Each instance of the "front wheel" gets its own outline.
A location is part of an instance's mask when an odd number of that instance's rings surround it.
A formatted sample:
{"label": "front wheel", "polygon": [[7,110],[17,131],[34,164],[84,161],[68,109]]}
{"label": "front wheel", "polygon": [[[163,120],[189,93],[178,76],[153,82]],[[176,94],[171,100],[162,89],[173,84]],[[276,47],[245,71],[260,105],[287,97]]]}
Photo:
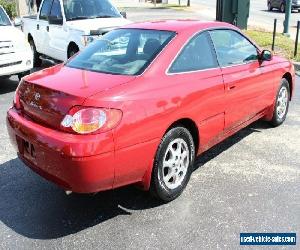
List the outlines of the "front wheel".
{"label": "front wheel", "polygon": [[272,6],[270,2],[268,2],[268,11],[272,11],[273,10]]}
{"label": "front wheel", "polygon": [[40,56],[36,49],[36,48],[35,44],[33,40],[29,40],[29,42],[33,55],[33,66],[36,67],[40,67],[42,63],[42,59],[41,61]]}
{"label": "front wheel", "polygon": [[177,198],[183,191],[189,181],[195,156],[195,148],[193,138],[189,131],[183,127],[175,127],[167,132],[161,141],[156,154],[153,168],[150,191],[155,197],[165,202],[171,201]]}
{"label": "front wheel", "polygon": [[70,47],[68,51],[68,56],[67,54],[68,58],[69,59],[75,55],[79,52],[79,48],[76,46],[74,45]]}
{"label": "front wheel", "polygon": [[286,79],[282,79],[281,82],[279,89],[277,93],[274,110],[273,115],[271,122],[272,125],[276,127],[276,126],[280,126],[285,120],[288,112],[289,107],[290,95],[290,90],[288,81]]}

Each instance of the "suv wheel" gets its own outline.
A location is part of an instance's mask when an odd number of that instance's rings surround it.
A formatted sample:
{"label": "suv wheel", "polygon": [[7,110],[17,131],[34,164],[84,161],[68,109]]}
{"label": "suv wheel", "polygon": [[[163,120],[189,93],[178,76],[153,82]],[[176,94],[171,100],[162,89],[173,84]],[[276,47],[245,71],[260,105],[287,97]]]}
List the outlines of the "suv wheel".
{"label": "suv wheel", "polygon": [[33,55],[33,66],[36,67],[40,67],[42,63],[42,59],[41,61],[40,56],[36,49],[36,47],[34,42],[31,38],[31,40],[29,40],[29,42]]}
{"label": "suv wheel", "polygon": [[271,2],[268,2],[268,11],[272,11],[273,9],[272,4],[271,6]]}
{"label": "suv wheel", "polygon": [[285,13],[285,5],[282,3],[280,7],[280,11],[283,13]]}

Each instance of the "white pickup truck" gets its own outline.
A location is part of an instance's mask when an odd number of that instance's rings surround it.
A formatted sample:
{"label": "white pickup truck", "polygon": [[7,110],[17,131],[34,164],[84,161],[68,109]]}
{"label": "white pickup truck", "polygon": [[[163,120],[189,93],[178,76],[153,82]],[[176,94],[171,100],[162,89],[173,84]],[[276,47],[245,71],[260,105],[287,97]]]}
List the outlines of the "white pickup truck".
{"label": "white pickup truck", "polygon": [[109,0],[43,0],[39,11],[37,15],[24,17],[22,19],[22,28],[31,46],[34,56],[34,66],[40,66],[41,62],[41,58],[59,61],[65,61],[76,53],[81,50],[89,43],[111,30],[124,25],[130,23],[112,4]]}
{"label": "white pickup truck", "polygon": [[24,35],[21,30],[15,27],[2,7],[0,5],[0,76],[4,76],[17,75],[21,77],[29,73],[30,70],[33,66],[33,61],[31,48],[26,40]]}

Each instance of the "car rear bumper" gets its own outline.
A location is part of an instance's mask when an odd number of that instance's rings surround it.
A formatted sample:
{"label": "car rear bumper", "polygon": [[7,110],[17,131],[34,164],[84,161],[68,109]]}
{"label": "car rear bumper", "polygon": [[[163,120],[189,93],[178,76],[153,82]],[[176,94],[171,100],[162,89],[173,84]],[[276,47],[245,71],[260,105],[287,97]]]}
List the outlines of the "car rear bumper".
{"label": "car rear bumper", "polygon": [[21,160],[34,171],[48,180],[55,183],[65,189],[79,193],[91,193],[110,189],[113,187],[114,175],[114,160],[113,141],[112,136],[106,134],[102,134],[91,136],[85,136],[68,134],[48,128],[44,127],[29,120],[21,114],[15,108],[11,108],[8,112],[7,117],[7,128],[12,143],[15,147]]}
{"label": "car rear bumper", "polygon": [[7,76],[25,72],[31,70],[33,67],[33,56],[31,50],[26,51],[14,53],[8,56],[7,54],[5,58],[3,57],[5,56],[0,56],[0,76]]}

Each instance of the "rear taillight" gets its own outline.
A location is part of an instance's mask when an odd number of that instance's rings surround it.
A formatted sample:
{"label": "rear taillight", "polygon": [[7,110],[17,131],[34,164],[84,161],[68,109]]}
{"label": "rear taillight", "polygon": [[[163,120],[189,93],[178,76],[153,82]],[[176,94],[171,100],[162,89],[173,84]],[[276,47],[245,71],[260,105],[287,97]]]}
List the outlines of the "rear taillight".
{"label": "rear taillight", "polygon": [[122,116],[122,112],[117,109],[96,108],[90,107],[80,107],[76,106],[78,107],[74,107],[70,110],[68,115],[66,115],[61,123],[61,126],[64,131],[75,132],[79,134],[89,134],[105,132],[110,130],[114,128],[118,125],[121,120]]}

